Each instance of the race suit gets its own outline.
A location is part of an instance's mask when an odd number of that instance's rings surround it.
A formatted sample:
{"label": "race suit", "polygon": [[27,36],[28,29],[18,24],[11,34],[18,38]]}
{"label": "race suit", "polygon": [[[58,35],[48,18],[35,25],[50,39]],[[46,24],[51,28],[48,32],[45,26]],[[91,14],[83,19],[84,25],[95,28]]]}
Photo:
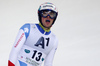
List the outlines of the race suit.
{"label": "race suit", "polygon": [[41,65],[44,60],[44,66],[52,66],[54,55],[57,48],[58,42],[58,41],[55,35],[50,31],[46,32],[47,31],[43,30],[39,24],[32,24],[28,23],[26,24],[25,24],[20,28],[17,36],[11,51],[8,62],[8,66],[41,66]]}

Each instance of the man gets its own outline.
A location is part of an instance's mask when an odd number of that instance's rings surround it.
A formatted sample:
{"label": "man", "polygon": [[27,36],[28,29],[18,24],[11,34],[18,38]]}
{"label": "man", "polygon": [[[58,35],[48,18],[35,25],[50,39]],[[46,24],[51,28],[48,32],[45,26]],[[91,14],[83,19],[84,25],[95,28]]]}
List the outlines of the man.
{"label": "man", "polygon": [[11,51],[10,56],[8,62],[8,66],[41,66],[41,65],[44,60],[44,66],[52,66],[53,59],[56,49],[57,49],[58,41],[56,37],[50,30],[51,27],[54,23],[56,19],[58,14],[57,9],[52,3],[45,3],[41,5],[40,6],[38,10],[38,12],[39,24],[26,24],[21,27],[17,36],[15,42]]}

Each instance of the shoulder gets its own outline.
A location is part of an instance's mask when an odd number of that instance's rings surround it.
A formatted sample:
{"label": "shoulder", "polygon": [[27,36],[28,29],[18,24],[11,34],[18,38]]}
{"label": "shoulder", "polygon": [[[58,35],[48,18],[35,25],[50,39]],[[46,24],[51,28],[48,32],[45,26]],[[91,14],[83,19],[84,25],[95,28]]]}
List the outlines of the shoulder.
{"label": "shoulder", "polygon": [[57,39],[56,35],[52,32],[51,33],[51,37],[54,37],[52,38]]}
{"label": "shoulder", "polygon": [[51,36],[54,40],[55,44],[58,44],[58,40],[57,36],[53,33],[51,31]]}
{"label": "shoulder", "polygon": [[33,23],[26,23],[19,29],[24,29],[22,30],[29,29],[29,31],[31,27],[35,27],[37,25]]}
{"label": "shoulder", "polygon": [[30,28],[30,23],[27,23],[23,25],[20,29],[29,28]]}
{"label": "shoulder", "polygon": [[36,25],[35,24],[27,23],[23,25],[20,29],[21,30],[23,30],[27,39],[28,35],[29,37],[30,30],[32,25]]}

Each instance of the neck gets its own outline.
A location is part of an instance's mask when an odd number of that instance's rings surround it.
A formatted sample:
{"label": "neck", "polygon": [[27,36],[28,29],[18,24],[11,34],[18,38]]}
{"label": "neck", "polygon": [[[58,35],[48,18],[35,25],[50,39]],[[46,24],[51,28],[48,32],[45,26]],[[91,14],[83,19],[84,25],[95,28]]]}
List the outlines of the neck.
{"label": "neck", "polygon": [[42,26],[40,22],[39,24],[40,26],[45,32],[49,32],[50,31],[50,27],[49,29]]}

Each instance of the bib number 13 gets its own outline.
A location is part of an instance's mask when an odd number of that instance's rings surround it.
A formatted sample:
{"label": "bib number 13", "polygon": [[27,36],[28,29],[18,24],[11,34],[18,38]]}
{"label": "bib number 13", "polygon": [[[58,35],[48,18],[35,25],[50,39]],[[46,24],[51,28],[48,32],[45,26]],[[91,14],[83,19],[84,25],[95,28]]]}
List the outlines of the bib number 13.
{"label": "bib number 13", "polygon": [[32,59],[35,59],[36,61],[40,61],[41,57],[42,57],[42,53],[41,52],[37,52],[37,50],[34,50],[34,52],[32,56]]}

